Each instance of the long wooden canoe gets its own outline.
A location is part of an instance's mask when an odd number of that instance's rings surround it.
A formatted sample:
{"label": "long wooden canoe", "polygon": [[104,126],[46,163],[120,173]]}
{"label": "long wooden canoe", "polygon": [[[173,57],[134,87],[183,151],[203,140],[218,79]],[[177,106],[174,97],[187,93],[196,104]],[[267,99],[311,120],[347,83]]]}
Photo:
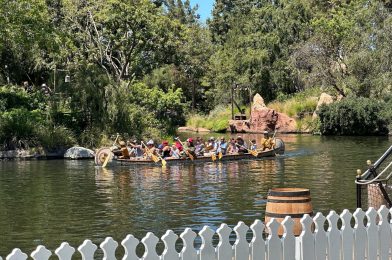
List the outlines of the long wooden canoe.
{"label": "long wooden canoe", "polygon": [[[113,155],[110,148],[102,148],[97,151],[95,158],[95,164],[98,166],[102,166],[108,155],[110,158],[110,165],[116,164],[117,165],[161,165],[160,161],[156,163],[152,160],[144,158],[143,157],[139,158],[121,159]],[[258,151],[257,157],[250,153],[238,154],[231,154],[223,155],[220,160],[217,155],[215,162],[223,161],[246,160],[252,160],[275,156],[278,154],[283,154],[285,149],[284,142],[280,139],[276,138],[276,146],[274,149],[263,151]],[[211,156],[200,156],[192,160],[188,158],[173,159],[165,158],[168,165],[183,163],[198,163],[211,162],[213,161]]]}

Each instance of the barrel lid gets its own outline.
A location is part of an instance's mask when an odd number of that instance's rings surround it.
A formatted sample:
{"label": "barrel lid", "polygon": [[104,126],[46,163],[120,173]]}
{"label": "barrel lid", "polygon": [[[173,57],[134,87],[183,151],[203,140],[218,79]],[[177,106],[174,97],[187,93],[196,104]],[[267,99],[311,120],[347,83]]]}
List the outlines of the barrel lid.
{"label": "barrel lid", "polygon": [[273,188],[269,190],[268,195],[271,196],[280,196],[284,197],[301,196],[309,196],[310,194],[310,190],[305,188]]}

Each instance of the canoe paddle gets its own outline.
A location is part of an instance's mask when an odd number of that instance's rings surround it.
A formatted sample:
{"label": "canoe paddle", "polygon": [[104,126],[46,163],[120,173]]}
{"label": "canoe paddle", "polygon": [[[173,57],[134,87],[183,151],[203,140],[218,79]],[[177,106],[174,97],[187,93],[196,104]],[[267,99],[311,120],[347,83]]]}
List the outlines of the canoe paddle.
{"label": "canoe paddle", "polygon": [[255,150],[251,150],[242,145],[236,144],[236,146],[241,147],[247,150],[248,150],[249,153],[256,157],[258,156],[258,152]]}
{"label": "canoe paddle", "polygon": [[104,163],[102,164],[102,168],[105,168],[112,156],[112,153],[108,154],[107,153]]}
{"label": "canoe paddle", "polygon": [[[105,168],[110,160],[111,160],[112,156],[112,152],[111,154],[107,154],[104,162],[102,165],[103,168]],[[118,139],[120,135],[117,133],[116,138],[114,141],[112,146],[115,146]]]}
{"label": "canoe paddle", "polygon": [[[189,152],[188,150],[185,150],[186,155],[193,161],[194,160],[194,156],[190,153]],[[178,138],[175,139],[178,140],[182,146],[183,148],[184,146],[180,139]]]}
{"label": "canoe paddle", "polygon": [[156,163],[159,162],[159,158],[155,155],[154,155],[143,141],[141,141],[142,144],[145,148],[148,155],[150,155],[151,159]]}

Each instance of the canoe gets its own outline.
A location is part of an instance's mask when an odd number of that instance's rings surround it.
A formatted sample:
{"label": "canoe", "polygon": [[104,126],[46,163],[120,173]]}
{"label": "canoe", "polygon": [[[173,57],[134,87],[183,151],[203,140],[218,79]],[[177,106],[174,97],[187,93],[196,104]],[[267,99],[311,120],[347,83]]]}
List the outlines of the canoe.
{"label": "canoe", "polygon": [[[114,155],[110,148],[101,148],[96,152],[95,161],[96,166],[101,166],[110,155],[109,162],[110,165],[161,165],[161,161],[157,162],[157,163],[150,159],[143,158],[136,158],[122,159]],[[274,149],[262,151],[258,151],[257,157],[251,153],[237,154],[231,154],[223,155],[220,160],[217,155],[215,162],[225,161],[244,160],[255,160],[269,157],[273,157],[279,154],[280,155],[284,154],[285,147],[284,143],[281,139],[277,138],[275,139],[276,144]],[[171,165],[183,163],[196,163],[213,162],[212,157],[210,156],[200,156],[192,160],[188,158],[173,159],[167,158],[165,159],[168,165]]]}

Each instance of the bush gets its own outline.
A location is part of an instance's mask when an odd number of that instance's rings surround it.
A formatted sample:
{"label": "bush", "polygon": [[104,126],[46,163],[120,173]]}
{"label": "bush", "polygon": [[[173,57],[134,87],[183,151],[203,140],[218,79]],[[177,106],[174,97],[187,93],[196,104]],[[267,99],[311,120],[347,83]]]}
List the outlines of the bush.
{"label": "bush", "polygon": [[339,102],[333,103],[329,105],[323,105],[320,109],[318,113],[320,120],[320,133],[326,135],[384,135],[388,133],[387,122],[381,115],[381,111],[383,111],[383,104],[367,98],[352,98],[347,98]]}
{"label": "bush", "polygon": [[42,113],[38,110],[29,111],[24,108],[16,108],[0,114],[0,141],[4,149],[27,148],[31,145],[35,145],[38,141],[35,132],[35,127],[42,125],[43,121],[43,117]]}
{"label": "bush", "polygon": [[72,146],[76,143],[76,140],[72,131],[67,128],[63,126],[41,126],[37,128],[36,129],[36,134],[38,141],[40,145],[48,150],[55,150],[59,148],[66,148]]}

